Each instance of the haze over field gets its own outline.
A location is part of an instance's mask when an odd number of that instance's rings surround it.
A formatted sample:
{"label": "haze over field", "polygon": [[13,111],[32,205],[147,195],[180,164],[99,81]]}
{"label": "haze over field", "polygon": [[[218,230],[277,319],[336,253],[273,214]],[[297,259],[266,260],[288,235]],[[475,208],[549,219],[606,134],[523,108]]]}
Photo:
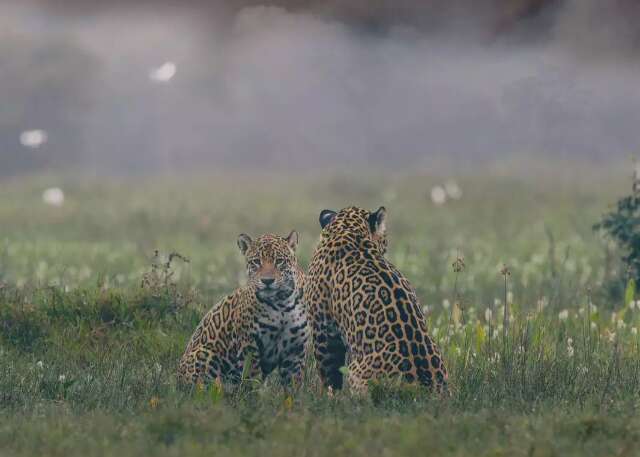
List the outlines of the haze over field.
{"label": "haze over field", "polygon": [[325,2],[282,0],[263,4],[254,1],[186,2],[63,1],[4,1],[0,7],[0,175],[33,171],[80,169],[96,173],[162,171],[245,166],[258,169],[309,169],[359,165],[431,168],[444,158],[457,164],[511,157],[577,157],[601,161],[612,157],[622,159],[639,150],[640,98],[639,72],[640,7],[628,0],[439,1],[364,2],[340,0]]}

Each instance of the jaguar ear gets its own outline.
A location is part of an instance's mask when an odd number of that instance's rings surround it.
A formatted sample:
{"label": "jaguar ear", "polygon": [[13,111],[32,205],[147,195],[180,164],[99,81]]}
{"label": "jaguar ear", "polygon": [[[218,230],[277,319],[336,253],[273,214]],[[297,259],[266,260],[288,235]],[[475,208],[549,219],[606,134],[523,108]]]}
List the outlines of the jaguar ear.
{"label": "jaguar ear", "polygon": [[298,235],[297,231],[293,230],[287,237],[286,240],[290,248],[295,252],[297,248],[299,239],[299,235]]}
{"label": "jaguar ear", "polygon": [[242,254],[244,255],[250,246],[252,242],[252,239],[247,235],[243,233],[239,235],[237,242],[238,246],[239,247]]}
{"label": "jaguar ear", "polygon": [[381,236],[385,235],[386,231],[386,211],[385,207],[380,207],[376,212],[370,213],[369,218],[369,226],[372,233],[376,235]]}
{"label": "jaguar ear", "polygon": [[332,222],[335,218],[337,214],[335,211],[325,209],[320,213],[319,220],[322,229],[323,228],[324,228]]}

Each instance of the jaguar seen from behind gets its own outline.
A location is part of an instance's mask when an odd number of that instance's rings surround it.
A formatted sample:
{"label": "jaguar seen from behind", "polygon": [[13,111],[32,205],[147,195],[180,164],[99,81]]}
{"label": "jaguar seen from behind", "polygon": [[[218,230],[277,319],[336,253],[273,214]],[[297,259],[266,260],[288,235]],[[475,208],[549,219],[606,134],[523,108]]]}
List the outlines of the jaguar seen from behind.
{"label": "jaguar seen from behind", "polygon": [[337,212],[325,210],[320,213],[321,237],[309,267],[305,297],[315,356],[323,385],[337,389],[343,386],[342,367],[348,357],[348,381],[351,390],[359,393],[367,391],[369,381],[389,377],[400,377],[405,381],[434,387],[439,391],[445,391],[448,377],[444,363],[436,345],[427,333],[426,322],[414,289],[406,278],[384,257],[387,247],[386,224],[386,209],[382,207],[373,213],[356,207],[349,207]]}

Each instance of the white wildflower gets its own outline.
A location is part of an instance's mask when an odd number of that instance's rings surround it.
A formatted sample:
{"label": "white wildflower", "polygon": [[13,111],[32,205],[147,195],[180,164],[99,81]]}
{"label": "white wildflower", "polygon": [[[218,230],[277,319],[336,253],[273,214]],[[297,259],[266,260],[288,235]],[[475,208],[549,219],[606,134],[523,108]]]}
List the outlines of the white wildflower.
{"label": "white wildflower", "polygon": [[42,195],[43,202],[48,205],[59,207],[63,205],[65,199],[64,192],[60,188],[56,187],[52,187],[45,190]]}
{"label": "white wildflower", "polygon": [[490,308],[486,308],[484,315],[486,321],[489,322],[491,321],[493,316],[492,315],[492,309]]}
{"label": "white wildflower", "polygon": [[538,309],[541,311],[542,310],[548,305],[548,298],[546,297],[541,297],[537,302]]}
{"label": "white wildflower", "polygon": [[450,301],[447,299],[444,300],[442,305],[445,310],[448,310],[450,307]]}
{"label": "white wildflower", "polygon": [[175,75],[177,71],[177,67],[175,63],[170,61],[167,61],[160,66],[149,71],[149,79],[155,82],[166,83],[170,81]]}
{"label": "white wildflower", "polygon": [[62,374],[60,375],[59,376],[58,380],[60,383],[64,383],[66,380],[66,375]]}
{"label": "white wildflower", "polygon": [[27,130],[23,131],[20,135],[20,142],[22,146],[34,149],[38,148],[47,142],[48,138],[48,135],[46,131],[39,129],[35,129],[33,130]]}
{"label": "white wildflower", "polygon": [[597,324],[595,322],[591,322],[590,326],[592,330],[597,330]]}
{"label": "white wildflower", "polygon": [[569,315],[569,311],[567,309],[563,309],[558,315],[559,320],[563,321],[568,319]]}
{"label": "white wildflower", "polygon": [[36,364],[37,368],[42,369],[44,368],[44,364],[43,361],[38,361]]}
{"label": "white wildflower", "polygon": [[447,198],[447,194],[444,188],[440,186],[436,186],[432,188],[431,193],[431,199],[433,203],[437,206],[441,206],[446,203]]}
{"label": "white wildflower", "polygon": [[635,336],[636,335],[638,334],[638,329],[636,327],[632,327],[631,330],[631,334]]}
{"label": "white wildflower", "polygon": [[624,329],[626,327],[626,323],[621,319],[620,318],[617,322],[617,325],[618,329]]}

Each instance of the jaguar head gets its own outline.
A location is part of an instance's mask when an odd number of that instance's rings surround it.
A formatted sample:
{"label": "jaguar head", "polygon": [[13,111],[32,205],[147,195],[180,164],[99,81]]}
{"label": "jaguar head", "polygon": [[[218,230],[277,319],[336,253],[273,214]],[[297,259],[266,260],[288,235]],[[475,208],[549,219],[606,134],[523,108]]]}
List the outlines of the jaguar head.
{"label": "jaguar head", "polygon": [[319,221],[324,233],[351,233],[369,240],[378,248],[381,254],[385,255],[388,245],[386,221],[386,210],[383,206],[377,210],[372,212],[356,207],[348,207],[337,212],[330,210],[323,210],[320,214]]}
{"label": "jaguar head", "polygon": [[238,245],[246,260],[246,268],[249,285],[254,288],[259,299],[268,301],[283,300],[289,297],[297,288],[297,276],[298,266],[295,252],[298,244],[298,235],[297,231],[292,231],[288,236],[284,237],[272,234],[263,235],[253,240],[246,233],[238,236]]}

